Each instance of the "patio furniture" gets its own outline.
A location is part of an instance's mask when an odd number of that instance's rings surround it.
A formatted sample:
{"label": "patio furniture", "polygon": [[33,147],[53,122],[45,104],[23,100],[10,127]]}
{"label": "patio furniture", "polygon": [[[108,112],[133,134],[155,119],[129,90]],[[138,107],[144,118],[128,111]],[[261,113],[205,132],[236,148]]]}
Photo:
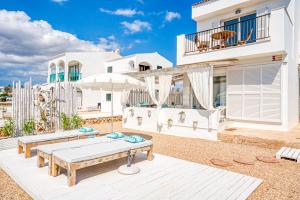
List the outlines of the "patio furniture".
{"label": "patio furniture", "polygon": [[207,51],[209,47],[209,41],[201,41],[198,36],[197,34],[194,39],[195,44],[197,48],[200,52],[205,51]]}
{"label": "patio furniture", "polygon": [[300,149],[286,147],[282,147],[276,154],[276,159],[280,159],[285,158],[297,161],[297,163],[300,163]]}
{"label": "patio furniture", "polygon": [[243,45],[247,44],[248,40],[249,42],[253,33],[253,28],[252,28],[247,36],[246,40],[239,40],[237,43],[237,45]]}
{"label": "patio furniture", "polygon": [[235,36],[237,32],[228,30],[222,30],[224,31],[220,31],[212,34],[211,36],[212,40],[212,44],[213,44],[213,40],[220,40],[221,45],[217,45],[212,47],[214,49],[225,48],[227,40],[230,38]]}
{"label": "patio furniture", "polygon": [[29,158],[31,155],[31,148],[37,147],[39,145],[50,144],[64,142],[73,140],[84,139],[89,137],[90,136],[97,136],[101,134],[97,131],[87,132],[81,132],[78,130],[69,130],[71,131],[66,131],[53,133],[49,134],[34,135],[30,136],[25,136],[18,138],[18,153],[20,154],[24,152],[25,150],[25,158]]}
{"label": "patio furniture", "polygon": [[131,143],[121,140],[119,140],[114,142],[97,144],[64,150],[54,152],[52,158],[52,174],[54,177],[60,175],[60,167],[67,169],[68,185],[72,186],[76,184],[76,171],[80,169],[100,164],[106,162],[122,158],[129,157],[128,161],[133,159],[129,159],[137,153],[147,151],[147,160],[152,160],[153,158],[152,151],[153,153],[153,145],[152,141],[147,140],[143,142],[137,143]]}
{"label": "patio furniture", "polygon": [[116,141],[116,139],[112,139],[105,136],[101,136],[103,137],[91,138],[85,139],[72,141],[59,143],[53,144],[41,145],[37,147],[37,164],[38,168],[44,167],[45,165],[45,160],[48,160],[48,175],[52,175],[51,167],[52,165],[52,156],[53,152],[72,148],[76,148],[84,146],[102,143],[109,143],[115,141]]}

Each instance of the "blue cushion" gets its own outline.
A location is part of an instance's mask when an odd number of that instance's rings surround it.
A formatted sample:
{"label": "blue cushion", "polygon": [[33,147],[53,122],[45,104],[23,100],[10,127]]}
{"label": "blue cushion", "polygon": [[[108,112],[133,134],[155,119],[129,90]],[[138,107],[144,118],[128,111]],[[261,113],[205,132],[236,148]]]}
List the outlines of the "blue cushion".
{"label": "blue cushion", "polygon": [[94,128],[88,127],[83,127],[78,130],[81,132],[93,132],[94,130]]}
{"label": "blue cushion", "polygon": [[105,135],[109,138],[115,139],[122,138],[125,136],[123,133],[119,132],[115,132]]}
{"label": "blue cushion", "polygon": [[131,136],[127,136],[125,139],[125,141],[132,143],[137,143],[145,141],[146,140],[142,137],[137,135],[133,135]]}

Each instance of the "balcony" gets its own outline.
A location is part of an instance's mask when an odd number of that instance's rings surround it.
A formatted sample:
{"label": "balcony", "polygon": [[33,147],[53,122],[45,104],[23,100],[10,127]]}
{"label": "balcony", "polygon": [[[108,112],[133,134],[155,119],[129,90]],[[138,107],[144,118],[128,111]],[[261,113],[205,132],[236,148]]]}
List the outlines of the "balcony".
{"label": "balcony", "polygon": [[59,82],[63,82],[64,80],[64,72],[60,72],[59,74],[58,72],[58,80]]}
{"label": "balcony", "polygon": [[50,74],[49,81],[51,83],[56,81],[56,74]]}
{"label": "balcony", "polygon": [[77,81],[81,79],[81,73],[79,72],[69,72],[69,76],[67,77],[69,77],[69,81]]}
{"label": "balcony", "polygon": [[185,54],[205,53],[208,52],[223,49],[235,47],[244,46],[251,43],[255,43],[269,39],[270,35],[269,26],[270,28],[270,14],[266,14],[261,16],[250,18],[249,17],[239,21],[232,20],[224,23],[226,25],[220,27],[199,32],[191,34],[185,35]]}

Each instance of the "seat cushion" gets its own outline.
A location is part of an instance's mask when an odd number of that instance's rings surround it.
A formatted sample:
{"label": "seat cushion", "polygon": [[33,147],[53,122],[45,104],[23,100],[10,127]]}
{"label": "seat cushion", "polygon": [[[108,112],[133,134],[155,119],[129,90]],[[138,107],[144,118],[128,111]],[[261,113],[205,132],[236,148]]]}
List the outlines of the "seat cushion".
{"label": "seat cushion", "polygon": [[119,153],[130,151],[131,147],[130,147],[129,143],[125,143],[124,141],[118,140],[117,141],[109,143],[102,143],[85,146],[63,150],[53,152],[53,155],[60,159],[65,161],[69,163],[80,162],[103,157],[108,156]]}
{"label": "seat cushion", "polygon": [[56,151],[73,148],[84,146],[101,143],[106,143],[113,142],[114,140],[103,136],[103,137],[83,139],[81,140],[77,140],[66,142],[51,144],[43,145],[39,145],[37,148],[37,150],[41,151],[50,155],[52,155],[53,152]]}

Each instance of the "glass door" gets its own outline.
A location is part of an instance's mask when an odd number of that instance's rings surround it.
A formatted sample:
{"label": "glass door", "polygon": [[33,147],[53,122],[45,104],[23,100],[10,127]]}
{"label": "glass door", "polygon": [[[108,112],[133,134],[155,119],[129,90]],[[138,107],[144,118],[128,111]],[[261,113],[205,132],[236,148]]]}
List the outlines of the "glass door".
{"label": "glass door", "polygon": [[216,76],[218,77],[214,77],[213,91],[214,107],[216,108],[220,106],[226,106],[226,76]]}

